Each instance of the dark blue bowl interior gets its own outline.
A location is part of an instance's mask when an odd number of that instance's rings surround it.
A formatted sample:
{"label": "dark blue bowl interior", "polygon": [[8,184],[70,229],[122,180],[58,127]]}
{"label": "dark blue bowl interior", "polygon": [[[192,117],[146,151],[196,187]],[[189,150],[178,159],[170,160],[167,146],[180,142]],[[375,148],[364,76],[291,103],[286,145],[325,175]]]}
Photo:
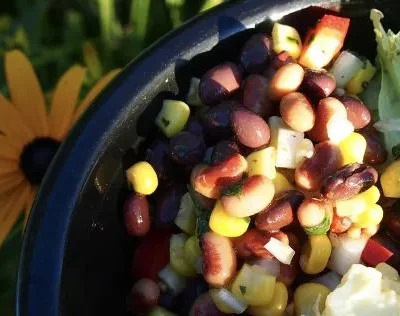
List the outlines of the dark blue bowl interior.
{"label": "dark blue bowl interior", "polygon": [[159,133],[153,122],[164,98],[184,98],[191,76],[200,76],[208,69],[224,60],[236,61],[240,48],[250,34],[260,31],[270,32],[271,26],[269,18],[287,14],[281,21],[294,26],[303,34],[327,9],[306,8],[313,4],[339,10],[341,14],[352,18],[350,31],[345,46],[373,59],[375,55],[375,38],[369,16],[370,8],[377,7],[385,13],[384,24],[398,31],[400,24],[396,14],[400,5],[397,1],[342,1],[331,1],[241,0],[230,3],[197,18],[163,39],[128,66],[123,72],[97,100],[71,133],[62,147],[47,176],[35,205],[25,238],[18,284],[17,315],[22,316],[41,316],[70,315],[77,316],[126,315],[125,297],[130,285],[130,262],[136,241],[128,238],[123,229],[121,217],[121,205],[127,193],[124,184],[123,170],[139,159],[141,149]]}

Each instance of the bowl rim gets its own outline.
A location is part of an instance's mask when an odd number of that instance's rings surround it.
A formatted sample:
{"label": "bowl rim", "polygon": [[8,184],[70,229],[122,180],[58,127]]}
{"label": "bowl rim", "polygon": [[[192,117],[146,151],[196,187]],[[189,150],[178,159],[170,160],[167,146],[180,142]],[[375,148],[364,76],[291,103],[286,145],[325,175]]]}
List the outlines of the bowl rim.
{"label": "bowl rim", "polygon": [[21,252],[17,283],[16,304],[16,316],[32,315],[51,316],[58,315],[62,309],[61,284],[64,256],[67,240],[69,223],[79,199],[82,190],[104,151],[112,142],[109,136],[119,123],[122,117],[129,111],[136,110],[132,106],[149,87],[149,83],[155,81],[167,90],[173,89],[166,79],[166,73],[183,55],[188,61],[196,55],[208,51],[222,39],[241,31],[237,29],[229,29],[222,37],[218,32],[218,19],[222,16],[227,16],[235,19],[248,29],[255,25],[276,14],[277,17],[305,8],[314,4],[323,5],[332,5],[339,4],[341,0],[324,0],[320,1],[306,0],[271,0],[267,1],[253,0],[235,0],[221,5],[189,20],[177,29],[167,34],[143,52],[129,64],[95,100],[91,106],[73,128],[59,149],[43,181],[32,209],[25,232]]}

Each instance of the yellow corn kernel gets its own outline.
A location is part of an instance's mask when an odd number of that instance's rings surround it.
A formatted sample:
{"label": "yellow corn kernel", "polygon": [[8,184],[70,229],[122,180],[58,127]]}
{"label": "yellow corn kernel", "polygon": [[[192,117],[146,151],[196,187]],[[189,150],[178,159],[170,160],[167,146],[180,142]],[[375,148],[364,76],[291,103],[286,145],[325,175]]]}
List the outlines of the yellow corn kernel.
{"label": "yellow corn kernel", "polygon": [[190,109],[188,105],[184,102],[176,100],[164,100],[161,110],[156,118],[155,122],[159,129],[164,133],[166,137],[173,137],[184,129],[190,115]]}
{"label": "yellow corn kernel", "polygon": [[392,162],[384,171],[381,176],[380,180],[383,192],[383,194],[387,197],[396,198],[400,198],[400,160],[395,160],[397,161]]}
{"label": "yellow corn kernel", "polygon": [[248,310],[251,315],[256,316],[279,316],[283,315],[287,305],[288,301],[288,292],[286,286],[281,282],[276,282],[275,286],[274,293],[272,300],[268,305],[259,307],[250,307]]}
{"label": "yellow corn kernel", "polygon": [[366,149],[367,144],[365,139],[360,133],[353,132],[347,137],[339,143],[339,147],[342,157],[342,164],[345,165],[356,162],[361,163],[363,162],[364,156]]}
{"label": "yellow corn kernel", "polygon": [[366,228],[372,226],[377,225],[382,221],[383,217],[383,210],[381,206],[377,204],[372,204],[367,207],[366,210],[354,218],[352,218],[353,222],[353,226],[357,228]]}
{"label": "yellow corn kernel", "polygon": [[289,55],[295,59],[298,59],[300,55],[302,47],[302,44],[300,36],[296,29],[290,26],[278,23],[274,23],[272,31],[272,35],[273,49],[276,54],[278,54],[284,51],[288,52]]}
{"label": "yellow corn kernel", "polygon": [[363,66],[353,78],[347,83],[346,90],[351,94],[359,94],[364,91],[364,90],[375,74],[376,73],[376,69],[371,63],[369,60],[366,60]]}
{"label": "yellow corn kernel", "polygon": [[[179,234],[171,235],[170,242],[170,264],[173,269],[180,275],[184,277],[193,277],[196,275],[196,271],[191,263],[186,259],[185,252],[185,244],[188,239],[187,235],[183,233]],[[153,250],[157,252],[157,249]]]}
{"label": "yellow corn kernel", "polygon": [[325,268],[328,262],[329,258],[331,254],[332,247],[331,243],[329,239],[326,235],[309,235],[308,240],[304,246],[302,252],[300,259],[300,266],[303,271],[308,274],[316,274],[322,272]]}
{"label": "yellow corn kernel", "polygon": [[249,305],[254,306],[264,306],[269,304],[272,300],[274,292],[276,281],[275,277],[266,273],[263,269],[256,266],[249,266],[248,264],[244,264],[232,284],[231,290],[234,296],[240,301],[244,302]]}
{"label": "yellow corn kernel", "polygon": [[275,166],[276,158],[276,149],[273,147],[269,147],[256,151],[252,153],[246,158],[248,165],[248,170],[247,172],[249,176],[258,175],[263,175],[267,177],[272,180],[276,177],[276,170]]}
{"label": "yellow corn kernel", "polygon": [[275,195],[276,195],[282,192],[293,189],[294,188],[293,186],[282,173],[278,172],[276,172],[276,177],[272,180],[274,185],[275,191]]}
{"label": "yellow corn kernel", "polygon": [[188,262],[195,268],[198,263],[201,256],[201,251],[198,238],[195,236],[190,236],[186,241],[184,245],[184,254],[187,262]]}
{"label": "yellow corn kernel", "polygon": [[376,186],[372,186],[372,187],[365,191],[347,200],[337,201],[335,202],[336,210],[337,215],[343,217],[351,217],[356,216],[361,213],[364,212],[368,205],[377,203],[380,197],[380,191]]}
{"label": "yellow corn kernel", "polygon": [[227,237],[236,237],[240,236],[246,232],[248,228],[250,222],[250,218],[248,217],[239,218],[239,217],[232,216],[226,212],[222,205],[221,201],[217,201],[212,212],[210,217],[209,224],[211,230],[220,235]]}
{"label": "yellow corn kernel", "polygon": [[321,284],[315,283],[305,283],[296,288],[294,295],[294,303],[296,315],[309,316],[315,315],[314,311],[315,307],[315,304],[319,303],[318,309],[320,313],[324,310],[325,306],[325,302],[328,295],[330,291],[327,287]]}
{"label": "yellow corn kernel", "polygon": [[156,172],[153,168],[147,161],[141,161],[136,163],[128,169],[126,171],[126,176],[129,183],[132,187],[135,192],[145,195],[149,195],[153,193],[157,188],[158,184],[158,180]]}

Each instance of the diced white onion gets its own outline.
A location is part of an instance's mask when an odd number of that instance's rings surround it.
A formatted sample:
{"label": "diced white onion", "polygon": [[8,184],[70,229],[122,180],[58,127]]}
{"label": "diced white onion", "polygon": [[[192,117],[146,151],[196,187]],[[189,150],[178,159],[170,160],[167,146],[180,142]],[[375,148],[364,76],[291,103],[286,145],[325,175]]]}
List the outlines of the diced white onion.
{"label": "diced white onion", "polygon": [[199,94],[199,89],[200,79],[195,77],[191,78],[189,91],[187,96],[186,101],[189,105],[194,106],[204,106],[204,105],[200,99]]}
{"label": "diced white onion", "polygon": [[352,133],[354,132],[354,127],[352,123],[346,118],[342,117],[338,115],[333,115],[333,117],[328,121],[326,126],[327,128],[327,133],[328,137],[333,143],[337,144],[346,138]]}
{"label": "diced white onion", "polygon": [[360,70],[363,66],[363,61],[351,52],[347,51],[343,51],[335,61],[331,69],[330,68],[330,73],[335,77],[336,81],[336,87],[344,88],[347,84]]}
{"label": "diced white onion", "polygon": [[[220,288],[213,293],[215,294],[210,297],[212,297],[214,301],[218,301],[222,303],[223,305],[227,306],[231,309],[233,313],[237,314],[241,314],[242,313],[246,310],[248,306],[241,301],[238,300],[231,292],[224,288]],[[217,302],[216,305],[218,306]]]}
{"label": "diced white onion", "polygon": [[359,264],[361,257],[363,251],[367,243],[368,239],[366,238],[353,239],[348,237],[346,234],[339,235],[332,233],[328,234],[332,244],[332,252],[328,264],[328,268],[337,273],[343,275],[348,271],[353,264]]}
{"label": "diced white onion", "polygon": [[384,133],[387,132],[399,132],[400,130],[400,119],[385,119],[387,120],[382,120],[378,121],[374,124],[374,128],[380,132]]}
{"label": "diced white onion", "polygon": [[162,269],[158,274],[159,278],[164,282],[173,295],[176,295],[182,292],[186,287],[186,279],[177,274],[170,265],[168,265]]}
{"label": "diced white onion", "polygon": [[383,279],[382,282],[382,289],[385,290],[392,290],[396,292],[396,294],[400,294],[400,282],[387,279]]}
{"label": "diced white onion", "polygon": [[264,248],[270,252],[274,257],[282,263],[285,264],[290,264],[295,254],[295,251],[288,245],[275,238],[272,237],[267,244],[265,244]]}
{"label": "diced white onion", "polygon": [[253,266],[257,266],[262,268],[264,272],[265,272],[270,275],[277,277],[280,275],[280,265],[279,261],[273,258],[265,258],[263,259],[259,259],[249,263]]}
{"label": "diced white onion", "polygon": [[331,271],[327,273],[318,277],[311,282],[313,282],[318,283],[324,285],[333,291],[340,284],[342,276],[333,271]]}

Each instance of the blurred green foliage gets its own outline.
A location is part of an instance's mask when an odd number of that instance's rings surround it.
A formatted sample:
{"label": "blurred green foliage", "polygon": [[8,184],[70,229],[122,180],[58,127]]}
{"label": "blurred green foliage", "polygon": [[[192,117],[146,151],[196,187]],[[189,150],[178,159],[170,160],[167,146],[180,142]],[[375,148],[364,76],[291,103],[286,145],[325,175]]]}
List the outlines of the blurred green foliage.
{"label": "blurred green foliage", "polygon": [[[15,1],[0,1],[0,91],[7,96],[6,83],[4,79],[4,67],[2,57],[5,51],[15,48],[21,49],[29,56],[40,79],[43,89],[47,92],[51,92],[63,72],[75,63],[84,64],[89,70],[83,90],[85,91],[104,74],[112,69],[124,66],[145,48],[169,31],[193,16],[223,2],[225,0],[13,0]],[[23,225],[18,223],[0,250],[0,316],[14,315],[15,285]]]}

